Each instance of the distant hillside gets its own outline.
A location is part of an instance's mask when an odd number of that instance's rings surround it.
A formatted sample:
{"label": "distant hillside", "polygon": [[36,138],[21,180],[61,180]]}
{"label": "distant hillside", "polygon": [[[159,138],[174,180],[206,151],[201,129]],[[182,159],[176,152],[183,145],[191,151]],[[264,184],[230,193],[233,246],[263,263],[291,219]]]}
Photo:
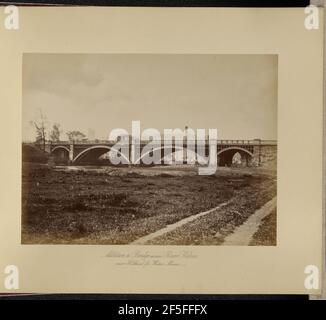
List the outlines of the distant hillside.
{"label": "distant hillside", "polygon": [[45,163],[47,163],[49,159],[49,154],[48,154],[37,148],[30,145],[23,145],[22,148],[22,161],[25,162]]}

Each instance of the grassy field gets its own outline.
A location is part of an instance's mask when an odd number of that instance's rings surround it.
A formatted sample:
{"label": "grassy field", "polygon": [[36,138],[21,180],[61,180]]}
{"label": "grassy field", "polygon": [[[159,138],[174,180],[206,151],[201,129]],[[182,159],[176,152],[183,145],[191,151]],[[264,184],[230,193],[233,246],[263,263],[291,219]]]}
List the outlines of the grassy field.
{"label": "grassy field", "polygon": [[[214,176],[198,176],[196,168],[188,167],[119,168],[108,167],[102,168],[69,167],[55,168],[23,162],[22,181],[22,243],[27,244],[126,244],[184,218],[212,208],[229,200],[228,205],[216,211],[153,240],[148,244],[195,245],[217,245],[222,243],[224,238],[259,208],[276,195],[276,181],[274,172],[257,168],[220,168]],[[263,230],[258,230],[256,239],[251,245],[275,245],[276,233],[276,214],[274,219],[264,219]]]}

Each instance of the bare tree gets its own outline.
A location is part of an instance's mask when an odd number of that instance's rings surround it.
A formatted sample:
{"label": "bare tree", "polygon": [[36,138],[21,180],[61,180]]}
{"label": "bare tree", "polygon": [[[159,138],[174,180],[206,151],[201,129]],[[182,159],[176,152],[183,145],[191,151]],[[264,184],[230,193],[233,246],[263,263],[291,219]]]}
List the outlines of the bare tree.
{"label": "bare tree", "polygon": [[54,125],[53,123],[52,129],[50,133],[50,140],[54,142],[59,141],[60,141],[60,136],[61,132],[60,128],[60,124],[56,123]]}
{"label": "bare tree", "polygon": [[80,141],[87,137],[86,136],[85,134],[79,131],[69,131],[66,133],[69,140],[70,141]]}
{"label": "bare tree", "polygon": [[39,111],[39,119],[36,121],[31,121],[31,124],[35,127],[36,133],[36,142],[41,144],[43,145],[43,149],[45,152],[46,136],[46,118],[43,113],[41,109]]}

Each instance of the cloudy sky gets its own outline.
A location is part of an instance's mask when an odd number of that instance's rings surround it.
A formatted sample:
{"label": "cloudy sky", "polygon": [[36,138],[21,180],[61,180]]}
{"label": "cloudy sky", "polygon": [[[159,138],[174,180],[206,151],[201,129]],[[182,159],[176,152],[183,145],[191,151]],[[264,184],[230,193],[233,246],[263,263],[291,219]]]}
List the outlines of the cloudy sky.
{"label": "cloudy sky", "polygon": [[61,139],[67,139],[65,131],[78,130],[87,135],[89,129],[93,129],[97,138],[106,139],[113,128],[123,128],[131,132],[131,120],[141,120],[141,129],[156,128],[161,131],[165,128],[182,128],[186,126],[196,129],[217,128],[219,139],[277,139],[277,55],[201,55],[99,54],[23,54],[23,140],[35,140],[35,132],[29,121],[37,120],[40,108],[47,118],[49,128],[54,123],[59,123],[63,132]]}

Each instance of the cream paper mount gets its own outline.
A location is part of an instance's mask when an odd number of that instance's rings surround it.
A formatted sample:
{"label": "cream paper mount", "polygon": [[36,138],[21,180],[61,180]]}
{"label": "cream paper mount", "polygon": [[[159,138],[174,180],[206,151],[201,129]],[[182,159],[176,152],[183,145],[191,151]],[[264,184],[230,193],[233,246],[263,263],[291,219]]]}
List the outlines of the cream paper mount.
{"label": "cream paper mount", "polygon": [[[322,284],[323,158],[323,8],[316,13],[320,28],[306,28],[307,14],[303,8],[273,9],[205,8],[60,8],[18,7],[19,19],[18,29],[1,26],[0,76],[1,92],[1,134],[2,138],[0,198],[0,292],[11,293],[177,293],[240,294],[287,293],[320,294]],[[156,143],[166,129],[182,128],[181,146],[176,138],[170,149],[155,145],[157,151],[145,149],[150,139],[147,128],[156,129]],[[204,146],[188,152],[187,133],[205,128],[205,136],[196,139]],[[117,128],[126,130],[120,136],[126,148],[119,149],[108,134]],[[217,129],[216,154],[209,153],[208,129]],[[198,170],[206,165],[210,158],[217,166],[211,175],[199,175]],[[138,145],[141,158],[138,162],[131,156]],[[155,155],[158,159],[154,164],[145,162]],[[113,164],[119,158],[127,162]]]}

